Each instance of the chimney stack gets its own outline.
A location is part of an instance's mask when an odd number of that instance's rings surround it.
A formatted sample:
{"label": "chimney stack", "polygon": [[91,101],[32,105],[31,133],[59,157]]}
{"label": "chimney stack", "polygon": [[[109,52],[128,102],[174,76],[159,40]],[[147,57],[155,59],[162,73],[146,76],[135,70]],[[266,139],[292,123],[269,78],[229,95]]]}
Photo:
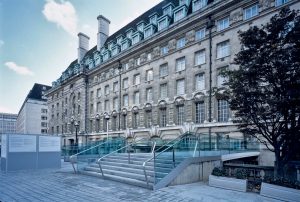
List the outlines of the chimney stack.
{"label": "chimney stack", "polygon": [[108,19],[101,15],[100,14],[97,18],[98,22],[98,26],[97,41],[97,50],[100,51],[100,50],[103,46],[107,39],[109,35],[109,27],[110,21]]}
{"label": "chimney stack", "polygon": [[89,40],[90,38],[86,35],[82,33],[79,33],[78,36],[79,41],[78,52],[78,63],[82,63],[81,62],[84,56],[87,52],[89,49]]}

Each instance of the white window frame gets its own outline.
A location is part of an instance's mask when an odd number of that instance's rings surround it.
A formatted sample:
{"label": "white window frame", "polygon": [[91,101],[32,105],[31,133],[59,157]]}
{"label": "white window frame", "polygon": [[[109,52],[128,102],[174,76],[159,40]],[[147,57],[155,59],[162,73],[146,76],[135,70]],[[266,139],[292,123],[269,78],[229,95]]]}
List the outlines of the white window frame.
{"label": "white window frame", "polygon": [[153,69],[150,69],[146,71],[146,79],[147,83],[148,81],[152,81],[154,78],[153,73]]}
{"label": "white window frame", "polygon": [[136,74],[135,76],[134,74],[134,85],[139,85],[141,80],[140,78],[140,74]]}
{"label": "white window frame", "polygon": [[129,82],[128,78],[124,78],[123,81],[123,89],[127,89],[129,86]]}
{"label": "white window frame", "polygon": [[167,63],[160,65],[159,69],[159,73],[160,77],[164,77],[168,76],[168,63]]}
{"label": "white window frame", "polygon": [[146,101],[149,102],[153,101],[153,88],[151,87],[152,88],[147,88],[146,91]]}
{"label": "white window frame", "polygon": [[193,0],[193,12],[194,12],[203,8],[207,6],[207,0]]}
{"label": "white window frame", "polygon": [[129,105],[129,99],[128,94],[124,95],[123,96],[123,105],[124,107],[128,107]]}
{"label": "white window frame", "polygon": [[195,52],[195,66],[202,65],[206,63],[206,53],[205,49],[202,49],[202,50]]}
{"label": "white window frame", "polygon": [[276,8],[278,6],[280,6],[288,2],[290,0],[276,0],[275,3]]}
{"label": "white window frame", "polygon": [[195,36],[195,40],[198,41],[204,39],[206,35],[206,28],[204,28],[206,27],[202,28],[197,31],[196,30]]}
{"label": "white window frame", "polygon": [[204,73],[200,73],[196,75],[195,76],[195,90],[198,91],[205,90],[205,75]]}
{"label": "white window frame", "polygon": [[217,21],[217,31],[221,31],[228,28],[230,25],[229,16],[224,18],[223,18]]}
{"label": "white window frame", "polygon": [[181,57],[181,58],[176,59],[176,72],[184,71],[186,67],[186,64],[185,57]]}
{"label": "white window frame", "polygon": [[176,48],[178,49],[182,48],[186,45],[186,41],[185,37],[181,37],[183,38],[178,39],[176,43]]}
{"label": "white window frame", "polygon": [[164,84],[160,84],[160,99],[164,99],[168,97],[168,84],[166,83],[162,83]]}
{"label": "white window frame", "polygon": [[256,5],[253,5],[244,9],[244,20],[247,20],[258,15],[259,13],[259,8],[258,4],[254,4]]}
{"label": "white window frame", "polygon": [[230,41],[228,40],[221,42],[217,44],[217,59],[223,58],[229,56],[230,54]]}
{"label": "white window frame", "polygon": [[132,104],[139,105],[140,103],[140,95],[139,91],[135,91],[137,92],[134,92],[134,97],[133,99],[134,103]]}
{"label": "white window frame", "polygon": [[180,79],[176,81],[176,95],[184,95],[185,93],[185,79]]}
{"label": "white window frame", "polygon": [[[184,18],[185,17],[185,13],[184,6],[183,8],[178,10],[174,12],[174,22],[176,22]],[[181,14],[180,15],[178,14],[180,11]]]}

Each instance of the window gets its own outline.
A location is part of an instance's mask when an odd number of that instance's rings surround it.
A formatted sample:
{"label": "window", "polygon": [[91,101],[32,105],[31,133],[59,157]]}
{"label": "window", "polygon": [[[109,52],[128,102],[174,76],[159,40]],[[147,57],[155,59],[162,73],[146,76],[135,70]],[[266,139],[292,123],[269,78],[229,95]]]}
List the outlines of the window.
{"label": "window", "polygon": [[167,111],[164,107],[164,109],[160,109],[160,124],[159,122],[160,127],[166,127],[167,123]]}
{"label": "window", "polygon": [[204,74],[197,74],[195,77],[195,88],[197,91],[202,90],[206,89],[205,88],[205,83]]}
{"label": "window", "polygon": [[122,42],[121,49],[122,51],[127,49],[129,46],[128,42],[124,42],[123,44]]}
{"label": "window", "polygon": [[132,127],[135,129],[138,128],[139,122],[139,114],[137,113],[133,113],[133,120],[132,125],[133,123]]}
{"label": "window", "polygon": [[146,115],[145,119],[146,123],[145,121],[145,126],[146,128],[150,128],[152,125],[152,115],[151,111],[147,111],[146,113],[145,111],[145,117]]}
{"label": "window", "polygon": [[288,2],[290,0],[276,0],[275,4],[276,6],[280,6]]}
{"label": "window", "polygon": [[140,58],[136,58],[138,59],[135,59],[135,66],[139,66],[140,64]]}
{"label": "window", "polygon": [[169,6],[163,9],[163,15],[167,15],[171,16],[172,12],[172,8],[173,7]]}
{"label": "window", "polygon": [[180,20],[185,17],[185,13],[184,9],[181,9],[177,11],[174,13],[174,22],[176,22]]}
{"label": "window", "polygon": [[128,87],[128,78],[124,78],[126,79],[123,79],[123,89],[127,89]]}
{"label": "window", "polygon": [[230,48],[229,41],[225,41],[223,42],[222,42],[218,44],[217,45],[217,59],[229,56],[230,54]]}
{"label": "window", "polygon": [[101,88],[98,88],[97,91],[97,97],[100,98],[101,96]]}
{"label": "window", "polygon": [[195,53],[195,65],[200,65],[205,64],[206,57],[205,56],[205,50],[201,50]]}
{"label": "window", "polygon": [[139,25],[138,23],[137,29],[138,31],[143,32],[144,30],[144,23],[140,23]]}
{"label": "window", "polygon": [[177,124],[179,125],[183,125],[184,121],[184,107],[182,104],[181,106],[177,106]]}
{"label": "window", "polygon": [[116,131],[117,127],[117,117],[112,117],[112,126],[111,127],[113,131]]}
{"label": "window", "polygon": [[92,115],[94,112],[94,105],[92,104],[90,104],[90,114]]}
{"label": "window", "polygon": [[201,29],[197,31],[196,30],[195,36],[195,40],[198,41],[204,38],[205,38],[206,30],[206,28],[203,28]]}
{"label": "window", "polygon": [[139,35],[136,35],[133,37],[132,44],[134,44],[138,43],[140,38],[139,39]]}
{"label": "window", "polygon": [[119,105],[118,100],[118,98],[114,98],[113,101],[113,109],[117,110],[118,108],[118,103]]}
{"label": "window", "polygon": [[222,86],[223,88],[223,84],[227,81],[227,78],[221,74],[220,73],[217,77],[217,87],[221,88]]}
{"label": "window", "polygon": [[105,104],[104,109],[105,111],[109,111],[110,109],[110,104],[109,100],[105,100]]}
{"label": "window", "polygon": [[129,95],[124,95],[123,98],[123,106],[127,107],[128,105],[129,107],[128,96]]}
{"label": "window", "polygon": [[147,56],[147,61],[149,61],[153,58],[152,57],[151,53],[148,53]]}
{"label": "window", "polygon": [[168,75],[168,64],[166,63],[167,64],[160,65],[160,70],[159,71],[160,73],[160,77],[164,77]]}
{"label": "window", "polygon": [[227,122],[229,117],[229,110],[228,101],[226,100],[218,100],[218,121],[221,122]]}
{"label": "window", "polygon": [[153,99],[153,97],[152,88],[147,88],[146,91],[146,100],[147,102],[151,102]]}
{"label": "window", "polygon": [[106,85],[105,88],[105,95],[108,95],[109,93],[109,85]]}
{"label": "window", "polygon": [[168,53],[168,46],[165,46],[161,47],[161,55],[169,54]]}
{"label": "window", "polygon": [[244,20],[250,19],[251,18],[257,15],[258,15],[258,4],[256,4],[252,6],[245,9],[244,12]]}
{"label": "window", "polygon": [[197,102],[199,103],[195,103],[195,122],[198,123],[203,123],[205,119],[205,106],[204,102]]}
{"label": "window", "polygon": [[193,12],[199,10],[203,8],[207,5],[207,0],[194,0],[193,3]]}
{"label": "window", "polygon": [[122,115],[122,129],[126,129],[127,125],[127,116],[126,115]]}
{"label": "window", "polygon": [[140,96],[139,91],[138,91],[134,93],[134,97],[133,98],[134,104],[138,105],[140,102],[140,98],[139,94]]}
{"label": "window", "polygon": [[101,102],[97,102],[96,110],[98,114],[101,110]]}
{"label": "window", "polygon": [[163,83],[165,84],[161,84],[160,87],[160,98],[163,99],[167,98],[168,94],[168,88],[167,83]]}
{"label": "window", "polygon": [[176,45],[177,49],[183,48],[185,46],[186,40],[185,42],[185,37],[184,37],[182,38],[181,38],[177,40],[177,44]]}
{"label": "window", "polygon": [[148,27],[148,28],[144,30],[144,38],[150,37],[152,34],[152,27]]}
{"label": "window", "polygon": [[185,70],[185,57],[183,57],[176,60],[176,72],[182,71]]}
{"label": "window", "polygon": [[113,92],[118,92],[119,88],[118,82],[114,82],[113,85]]}
{"label": "window", "polygon": [[218,20],[217,25],[217,30],[220,31],[225,29],[229,27],[229,17],[228,17]]}
{"label": "window", "polygon": [[90,100],[93,100],[94,96],[94,92],[92,90],[90,93]]}
{"label": "window", "polygon": [[151,69],[149,70],[147,70],[146,73],[146,81],[152,81],[153,79],[153,70]]}
{"label": "window", "polygon": [[164,29],[167,28],[168,24],[167,20],[169,19],[165,18],[164,19],[158,22],[158,29],[159,31]]}
{"label": "window", "polygon": [[179,79],[181,80],[177,80],[176,83],[176,91],[177,95],[181,95],[185,94],[185,80],[183,79]]}
{"label": "window", "polygon": [[136,74],[135,76],[134,74],[134,85],[139,85],[140,83],[140,74]]}

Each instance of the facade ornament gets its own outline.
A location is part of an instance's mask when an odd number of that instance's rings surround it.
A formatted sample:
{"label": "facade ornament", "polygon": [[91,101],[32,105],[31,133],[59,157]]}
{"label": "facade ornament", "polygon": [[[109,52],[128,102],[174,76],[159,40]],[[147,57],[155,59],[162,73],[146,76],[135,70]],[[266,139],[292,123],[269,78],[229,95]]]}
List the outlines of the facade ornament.
{"label": "facade ornament", "polygon": [[204,101],[205,96],[204,93],[196,93],[194,96],[194,100],[195,102],[199,102]]}
{"label": "facade ornament", "polygon": [[176,39],[171,39],[173,40],[170,40],[168,44],[168,48],[170,52],[175,50],[176,48]]}
{"label": "facade ornament", "polygon": [[154,59],[159,57],[160,55],[160,47],[155,47],[153,50],[152,55]]}
{"label": "facade ornament", "polygon": [[167,106],[167,102],[164,100],[163,100],[158,103],[159,109],[165,109]]}
{"label": "facade ornament", "polygon": [[242,9],[240,9],[233,11],[230,15],[230,21],[233,23],[235,23],[242,20],[243,16],[243,12]]}
{"label": "facade ornament", "polygon": [[150,137],[158,136],[157,135],[157,130],[158,130],[157,126],[153,126],[153,124],[150,129]]}
{"label": "facade ornament", "polygon": [[141,59],[141,63],[145,63],[147,61],[147,57],[146,53],[142,53],[144,54],[141,54],[140,59]]}
{"label": "facade ornament", "polygon": [[147,103],[144,108],[146,112],[150,112],[152,109],[152,105],[149,103]]}
{"label": "facade ornament", "polygon": [[187,44],[194,42],[195,38],[195,31],[193,30],[190,31],[186,33],[186,38]]}
{"label": "facade ornament", "polygon": [[183,124],[182,131],[183,135],[185,133],[189,133],[194,131],[195,127],[194,124],[193,124],[190,122],[184,122]]}
{"label": "facade ornament", "polygon": [[175,105],[178,106],[184,105],[184,101],[185,102],[184,98],[180,97],[177,97],[175,100]]}
{"label": "facade ornament", "polygon": [[218,99],[228,99],[228,94],[227,96],[226,92],[224,88],[219,88],[221,89],[217,89],[217,91],[215,93],[215,97]]}
{"label": "facade ornament", "polygon": [[110,75],[110,77],[113,77],[114,75],[114,69],[112,67],[109,71]]}
{"label": "facade ornament", "polygon": [[97,113],[95,117],[97,119],[95,120],[100,120],[100,115]]}
{"label": "facade ornament", "polygon": [[132,109],[132,112],[135,114],[137,114],[139,110],[140,109],[136,106],[135,105]]}
{"label": "facade ornament", "polygon": [[117,117],[118,114],[116,110],[112,111],[112,115],[111,113],[112,117]]}
{"label": "facade ornament", "polygon": [[129,69],[134,67],[134,59],[130,59],[128,63]]}
{"label": "facade ornament", "polygon": [[271,7],[271,2],[273,1],[269,0],[260,0],[259,3],[259,4],[262,9],[263,10],[267,9]]}
{"label": "facade ornament", "polygon": [[125,116],[127,115],[127,110],[128,109],[124,108],[122,110],[122,115]]}
{"label": "facade ornament", "polygon": [[126,128],[125,135],[126,133],[126,138],[133,138],[133,132],[128,128]]}

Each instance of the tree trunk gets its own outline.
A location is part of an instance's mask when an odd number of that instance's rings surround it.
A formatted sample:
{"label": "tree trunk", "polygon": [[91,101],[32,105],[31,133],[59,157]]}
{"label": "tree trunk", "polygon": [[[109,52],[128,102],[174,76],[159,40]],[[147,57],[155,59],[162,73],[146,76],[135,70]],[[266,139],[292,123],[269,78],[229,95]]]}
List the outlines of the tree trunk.
{"label": "tree trunk", "polygon": [[275,148],[275,161],[274,174],[274,178],[280,178],[284,177],[283,167],[284,167],[282,160],[280,156],[280,152],[279,149]]}

